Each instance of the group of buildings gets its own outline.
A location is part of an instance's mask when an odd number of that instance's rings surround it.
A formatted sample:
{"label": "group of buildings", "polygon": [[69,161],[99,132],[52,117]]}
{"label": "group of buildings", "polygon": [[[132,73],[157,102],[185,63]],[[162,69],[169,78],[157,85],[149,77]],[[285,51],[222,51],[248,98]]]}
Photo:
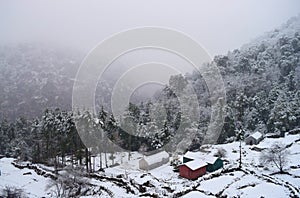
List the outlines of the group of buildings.
{"label": "group of buildings", "polygon": [[185,178],[192,179],[196,179],[201,176],[205,174],[207,173],[205,172],[212,172],[217,170],[223,167],[223,160],[220,158],[207,155],[204,156],[199,153],[201,152],[192,152],[188,151],[183,157],[183,163],[181,164],[179,168],[180,176]]}
{"label": "group of buildings", "polygon": [[[205,174],[207,172],[212,172],[218,169],[223,167],[223,162],[221,158],[216,157],[202,156],[200,152],[191,152],[189,151],[183,156],[181,165],[179,165],[179,175],[182,177],[190,179],[196,179],[201,176]],[[151,155],[146,155],[140,160],[139,161],[139,168],[142,170],[150,170],[161,166],[169,162],[169,154],[165,151],[161,151]]]}
{"label": "group of buildings", "polygon": [[[194,180],[208,172],[212,172],[217,170],[223,167],[223,161],[220,157],[216,157],[209,155],[205,155],[201,152],[193,152],[189,151],[182,157],[182,164],[179,165],[179,175],[185,178]],[[165,151],[159,151],[161,152],[152,153],[148,155],[146,154],[139,162],[139,168],[142,170],[150,170],[161,166],[169,162],[169,154]],[[247,137],[245,140],[245,144],[252,145],[257,144],[263,139],[263,135],[259,132],[255,132]]]}

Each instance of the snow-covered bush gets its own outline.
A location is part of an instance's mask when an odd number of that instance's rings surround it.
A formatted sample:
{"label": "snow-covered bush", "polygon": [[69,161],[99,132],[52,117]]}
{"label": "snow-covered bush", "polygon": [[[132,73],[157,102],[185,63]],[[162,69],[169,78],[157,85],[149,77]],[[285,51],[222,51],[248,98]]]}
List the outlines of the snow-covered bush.
{"label": "snow-covered bush", "polygon": [[226,157],[227,151],[223,148],[218,148],[217,152],[213,155],[216,157],[220,157],[221,158]]}
{"label": "snow-covered bush", "polygon": [[11,186],[6,186],[3,190],[2,188],[2,193],[1,191],[0,197],[15,198],[25,198],[27,197],[26,194],[25,194],[23,189],[18,188]]}

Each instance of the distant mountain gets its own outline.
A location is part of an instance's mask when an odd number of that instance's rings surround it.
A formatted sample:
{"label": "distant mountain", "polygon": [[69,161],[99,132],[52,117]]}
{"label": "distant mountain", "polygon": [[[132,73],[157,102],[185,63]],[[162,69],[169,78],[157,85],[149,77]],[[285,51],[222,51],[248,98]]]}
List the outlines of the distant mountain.
{"label": "distant mountain", "polygon": [[44,46],[31,45],[27,44],[23,44],[15,46],[0,46],[0,118],[14,119],[19,116],[30,117],[40,116],[46,108],[54,108],[71,109],[71,97],[73,82],[75,75],[81,60],[82,55],[77,52],[72,52],[63,50],[51,49]]}
{"label": "distant mountain", "polygon": [[[20,45],[0,46],[0,119],[15,119],[21,116],[29,118],[40,116],[46,108],[52,109],[57,108],[65,110],[71,110],[72,100],[72,90],[77,71],[86,54],[70,49],[64,49],[35,44],[18,44]],[[110,67],[108,72],[104,72],[104,77],[98,82],[96,93],[96,108],[100,109],[102,105],[110,109],[110,103],[111,91],[121,74],[128,69],[127,65],[121,62],[117,62]],[[133,101],[137,101],[146,100],[142,89],[134,94]]]}

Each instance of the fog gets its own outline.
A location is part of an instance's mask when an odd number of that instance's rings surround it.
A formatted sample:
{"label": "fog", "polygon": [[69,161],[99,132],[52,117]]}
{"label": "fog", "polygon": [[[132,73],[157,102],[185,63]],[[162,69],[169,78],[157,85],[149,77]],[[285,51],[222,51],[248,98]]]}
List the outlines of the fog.
{"label": "fog", "polygon": [[75,49],[87,52],[105,38],[122,30],[143,26],[157,26],[166,27],[181,31],[189,35],[205,47],[208,52],[212,55],[223,54],[232,49],[238,48],[243,44],[249,42],[256,37],[279,26],[293,16],[296,16],[300,10],[300,1],[296,0],[246,0],[242,1],[236,0],[217,1],[219,0],[201,1],[197,0],[191,1],[158,0],[144,1],[139,0],[123,1],[79,1],[75,0],[61,1],[46,0],[42,1],[32,1],[2,0],[0,3],[0,44],[31,42],[59,45],[65,47],[71,47]]}

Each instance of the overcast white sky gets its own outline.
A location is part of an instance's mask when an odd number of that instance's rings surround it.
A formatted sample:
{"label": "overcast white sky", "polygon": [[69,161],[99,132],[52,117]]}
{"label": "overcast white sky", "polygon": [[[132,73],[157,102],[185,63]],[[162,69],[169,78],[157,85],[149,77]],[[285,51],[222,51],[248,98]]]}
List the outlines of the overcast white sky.
{"label": "overcast white sky", "polygon": [[97,1],[85,0],[80,1],[76,0],[38,0],[36,1],[0,0],[0,43],[15,42],[50,42],[56,44],[64,45],[88,51],[105,38],[113,34],[123,30],[141,26],[161,26],[179,30],[189,35],[204,46],[211,55],[223,54],[230,50],[237,48],[265,32],[273,29],[279,26],[293,16],[296,16],[300,11],[300,0],[208,0],[204,1],[200,0],[179,1],[173,0],[118,0]]}

